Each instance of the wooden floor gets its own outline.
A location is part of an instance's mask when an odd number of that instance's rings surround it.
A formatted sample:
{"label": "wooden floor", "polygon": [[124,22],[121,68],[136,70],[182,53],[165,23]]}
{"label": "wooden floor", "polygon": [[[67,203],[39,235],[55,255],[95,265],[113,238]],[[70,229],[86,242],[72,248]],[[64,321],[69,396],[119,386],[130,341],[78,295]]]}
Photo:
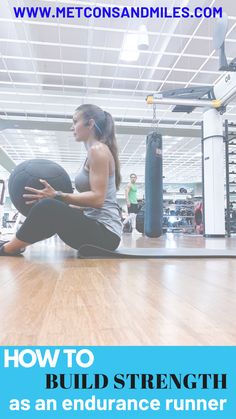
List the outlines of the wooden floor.
{"label": "wooden floor", "polygon": [[[197,259],[83,260],[76,259],[76,252],[66,246],[58,239],[51,239],[29,248],[23,257],[0,257],[0,345],[236,345],[236,259]],[[224,239],[204,239],[200,236],[183,236],[170,234],[158,239],[149,239],[135,233],[123,235],[124,246],[150,247],[154,246],[183,247],[236,248],[236,238]]]}

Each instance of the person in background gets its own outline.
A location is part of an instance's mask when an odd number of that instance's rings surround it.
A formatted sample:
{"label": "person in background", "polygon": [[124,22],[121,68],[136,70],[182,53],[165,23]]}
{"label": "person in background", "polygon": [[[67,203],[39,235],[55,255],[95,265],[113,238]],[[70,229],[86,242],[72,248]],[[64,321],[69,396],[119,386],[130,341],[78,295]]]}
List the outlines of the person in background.
{"label": "person in background", "polygon": [[123,224],[124,227],[128,222],[131,222],[132,228],[133,229],[135,229],[136,225],[136,216],[138,212],[138,204],[137,193],[138,191],[136,183],[137,179],[137,175],[135,173],[131,173],[130,176],[130,181],[127,186],[125,190],[125,196],[128,212],[128,216],[125,220]]}

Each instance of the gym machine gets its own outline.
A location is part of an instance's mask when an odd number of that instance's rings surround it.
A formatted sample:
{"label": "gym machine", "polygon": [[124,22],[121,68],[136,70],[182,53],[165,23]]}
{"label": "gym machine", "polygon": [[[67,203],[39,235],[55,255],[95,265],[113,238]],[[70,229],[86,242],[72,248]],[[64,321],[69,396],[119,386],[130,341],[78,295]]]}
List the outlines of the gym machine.
{"label": "gym machine", "polygon": [[204,237],[225,237],[225,202],[224,197],[225,193],[224,178],[224,132],[222,115],[225,113],[227,106],[236,94],[236,58],[228,65],[224,50],[224,42],[227,30],[227,16],[224,14],[224,18],[218,22],[215,32],[214,39],[215,49],[220,49],[220,71],[226,71],[215,86],[196,87],[169,91],[158,92],[148,96],[146,99],[147,104],[155,105],[158,104],[175,105],[173,112],[185,112],[190,113],[197,107],[203,108],[202,137],[203,191],[204,213]]}

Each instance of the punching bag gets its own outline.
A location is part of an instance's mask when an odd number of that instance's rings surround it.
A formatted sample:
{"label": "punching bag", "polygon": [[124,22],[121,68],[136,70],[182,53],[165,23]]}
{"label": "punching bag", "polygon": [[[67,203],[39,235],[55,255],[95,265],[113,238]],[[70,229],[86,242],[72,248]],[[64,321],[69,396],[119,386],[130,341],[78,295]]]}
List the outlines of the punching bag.
{"label": "punching bag", "polygon": [[144,231],[145,235],[149,237],[158,237],[162,235],[163,211],[163,184],[162,161],[162,136],[158,133],[154,131],[147,136],[146,145],[145,177],[145,208]]}

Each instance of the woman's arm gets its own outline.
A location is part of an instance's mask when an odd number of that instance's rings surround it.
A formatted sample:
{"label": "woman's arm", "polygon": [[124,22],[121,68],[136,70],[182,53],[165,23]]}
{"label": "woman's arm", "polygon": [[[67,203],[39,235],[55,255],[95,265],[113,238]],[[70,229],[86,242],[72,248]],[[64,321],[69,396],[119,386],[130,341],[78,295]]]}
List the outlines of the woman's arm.
{"label": "woman's arm", "polygon": [[[105,147],[97,146],[91,147],[88,154],[89,174],[89,180],[91,189],[92,190],[76,194],[70,193],[62,193],[61,198],[63,202],[76,206],[99,208],[103,206],[106,194],[109,175],[109,154]],[[46,188],[39,190],[28,187],[24,188],[32,194],[24,194],[23,197],[27,199],[26,203],[30,204],[44,198],[55,198],[57,192],[44,180],[40,180]]]}

